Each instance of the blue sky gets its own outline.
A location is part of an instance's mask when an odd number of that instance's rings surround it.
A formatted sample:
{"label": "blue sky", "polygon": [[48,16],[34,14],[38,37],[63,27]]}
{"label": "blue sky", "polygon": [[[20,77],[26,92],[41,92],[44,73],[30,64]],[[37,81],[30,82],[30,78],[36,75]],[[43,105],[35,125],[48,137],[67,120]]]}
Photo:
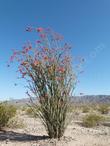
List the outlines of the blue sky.
{"label": "blue sky", "polygon": [[[56,31],[60,33],[64,36],[66,42],[69,42],[73,47],[72,55],[77,55],[85,57],[85,63],[83,67],[85,72],[79,77],[80,83],[78,84],[74,93],[77,94],[81,93],[88,94],[110,94],[110,66],[109,68],[110,60],[110,0],[50,0],[0,0],[0,99],[18,98],[22,98],[26,97],[25,93],[26,89],[24,87],[24,83],[17,79],[16,66],[13,65],[12,68],[7,68],[6,63],[9,58],[11,54],[11,49],[15,48],[20,50],[22,46],[28,39],[34,41],[36,38],[36,34],[32,34],[25,32],[25,27],[29,25],[35,26],[35,27],[39,26],[46,27],[52,27]],[[18,86],[14,86],[14,83],[18,83]]]}

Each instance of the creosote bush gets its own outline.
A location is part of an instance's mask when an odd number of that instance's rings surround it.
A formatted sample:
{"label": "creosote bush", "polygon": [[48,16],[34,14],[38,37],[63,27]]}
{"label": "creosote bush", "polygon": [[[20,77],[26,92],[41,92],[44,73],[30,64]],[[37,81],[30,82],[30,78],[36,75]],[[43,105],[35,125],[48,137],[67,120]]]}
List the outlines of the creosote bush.
{"label": "creosote bush", "polygon": [[[18,70],[21,74],[24,79],[28,82],[28,89],[31,91],[27,93],[31,99],[31,107],[34,111],[37,117],[38,116],[39,116],[43,123],[45,127],[50,138],[59,138],[63,136],[66,126],[66,118],[68,107],[69,99],[72,95],[76,82],[76,76],[72,69],[72,61],[70,56],[69,51],[72,48],[68,44],[61,41],[63,38],[62,36],[50,29],[45,29],[40,27],[38,28],[31,28],[29,27],[25,30],[29,32],[33,31],[37,31],[39,39],[33,44],[29,42],[25,45],[21,51],[18,50],[14,52],[10,59],[12,63],[15,59],[18,63]],[[32,101],[33,96],[37,98],[39,103],[39,107],[36,111],[37,106],[36,106],[35,102]],[[80,60],[83,61],[82,57]]]}
{"label": "creosote bush", "polygon": [[33,109],[29,107],[26,109],[26,114],[29,115],[33,115]]}
{"label": "creosote bush", "polygon": [[12,129],[17,128],[24,128],[25,126],[22,119],[19,118],[21,117],[16,116],[14,117],[13,117],[10,119],[9,120],[7,124],[8,129],[9,128],[14,128]]}
{"label": "creosote bush", "polygon": [[30,108],[30,106],[28,107],[27,108],[25,111],[28,116],[33,117],[37,117],[36,112],[37,114],[38,108],[39,107],[37,107],[33,109],[32,105]]}
{"label": "creosote bush", "polygon": [[6,126],[9,120],[10,119],[15,116],[16,112],[16,108],[14,106],[10,105],[8,105],[8,104],[4,102],[5,103],[0,103],[0,129],[1,129]]}
{"label": "creosote bush", "polygon": [[82,111],[83,113],[87,113],[91,110],[90,109],[89,107],[85,105],[85,106],[82,107]]}
{"label": "creosote bush", "polygon": [[93,114],[90,114],[86,115],[83,119],[83,126],[88,127],[93,127],[97,126],[104,120],[103,116],[98,115],[91,113]]}
{"label": "creosote bush", "polygon": [[27,106],[22,106],[21,109],[23,112],[27,110]]}
{"label": "creosote bush", "polygon": [[108,114],[109,112],[109,106],[104,104],[102,105],[100,105],[98,109],[101,113],[102,114]]}

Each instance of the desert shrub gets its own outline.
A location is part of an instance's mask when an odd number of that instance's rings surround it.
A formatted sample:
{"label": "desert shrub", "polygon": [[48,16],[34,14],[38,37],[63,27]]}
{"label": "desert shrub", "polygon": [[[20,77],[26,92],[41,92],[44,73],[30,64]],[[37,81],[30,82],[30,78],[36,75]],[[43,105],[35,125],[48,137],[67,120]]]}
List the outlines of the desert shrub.
{"label": "desert shrub", "polygon": [[22,106],[21,109],[23,112],[27,110],[27,106]]}
{"label": "desert shrub", "polygon": [[0,107],[0,129],[1,129],[5,126],[6,126],[7,123],[9,119],[8,113],[5,106],[1,104]]}
{"label": "desert shrub", "polygon": [[98,109],[101,113],[102,114],[108,114],[109,112],[109,106],[104,104],[105,105],[100,105]]}
{"label": "desert shrub", "polygon": [[82,109],[83,114],[84,113],[88,113],[90,110],[91,109],[87,106],[83,106]]}
{"label": "desert shrub", "polygon": [[30,107],[29,106],[26,110],[26,114],[30,116],[33,116],[34,114],[34,112],[32,108]]}
{"label": "desert shrub", "polygon": [[6,107],[8,111],[9,117],[11,118],[15,116],[17,111],[17,108],[13,105],[7,105]]}
{"label": "desert shrub", "polygon": [[96,104],[91,104],[90,106],[92,111],[97,111],[98,107],[98,104],[94,103]]}
{"label": "desert shrub", "polygon": [[68,109],[68,113],[71,113],[75,112],[77,108],[76,105],[72,104],[74,103],[69,103]]}
{"label": "desert shrub", "polygon": [[21,120],[18,116],[14,116],[16,117],[12,117],[11,120],[10,118],[7,124],[7,127],[12,128],[24,128],[24,125],[23,120]]}
{"label": "desert shrub", "polygon": [[[43,123],[45,127],[50,138],[59,138],[63,136],[66,126],[66,121],[67,113],[69,105],[68,105],[70,97],[72,96],[76,82],[76,73],[77,72],[73,71],[71,57],[69,51],[71,47],[66,43],[64,43],[61,41],[63,37],[57,33],[50,29],[46,29],[40,27],[40,28],[36,29],[32,28],[27,28],[26,31],[31,31],[36,30],[34,31],[38,33],[39,40],[37,40],[34,47],[33,48],[34,44],[29,42],[25,45],[21,51],[17,50],[16,49],[10,59],[11,63],[15,59],[18,63],[18,69],[23,79],[24,77],[28,83],[28,89],[31,91],[27,93],[31,99],[33,96],[37,98],[39,103],[39,107],[36,113],[36,109],[35,103],[31,102],[31,106],[37,116],[39,116]],[[31,114],[32,113],[31,109],[28,109],[27,113]],[[82,63],[84,59],[80,58],[81,59],[79,59]],[[77,66],[77,63],[74,65]]]}
{"label": "desert shrub", "polygon": [[88,127],[93,127],[99,125],[101,122],[102,120],[103,122],[104,118],[102,116],[94,114],[88,114],[90,115],[86,115],[83,119],[83,126]]}
{"label": "desert shrub", "polygon": [[6,103],[0,103],[0,129],[1,129],[6,126],[10,118],[14,117],[16,113],[16,108],[13,106],[9,105]]}
{"label": "desert shrub", "polygon": [[25,111],[26,114],[31,117],[38,117],[37,113],[38,113],[40,107],[37,105],[35,106],[37,107],[29,106],[27,107]]}

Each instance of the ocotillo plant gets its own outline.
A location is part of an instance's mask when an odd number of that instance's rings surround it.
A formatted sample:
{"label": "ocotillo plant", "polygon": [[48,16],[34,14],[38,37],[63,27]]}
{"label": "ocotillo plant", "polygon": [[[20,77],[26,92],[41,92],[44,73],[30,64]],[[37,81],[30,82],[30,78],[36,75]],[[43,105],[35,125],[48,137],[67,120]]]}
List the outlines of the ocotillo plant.
{"label": "ocotillo plant", "polygon": [[[39,108],[37,108],[37,113],[36,113],[41,119],[45,127],[50,138],[59,138],[63,136],[66,126],[66,118],[69,100],[73,92],[74,86],[76,82],[76,78],[72,68],[72,64],[71,58],[69,52],[71,47],[66,43],[63,44],[62,40],[63,38],[62,36],[54,32],[50,29],[38,28],[37,29],[29,27],[25,30],[29,32],[34,30],[38,33],[39,39],[40,40],[37,40],[35,44],[29,43],[29,42],[25,45],[21,51],[14,51],[13,55],[11,56],[10,61],[13,61],[15,58],[18,62],[18,70],[21,74],[23,78],[27,80],[29,86],[28,86],[32,94],[28,93],[29,96],[33,95],[38,99],[39,103]],[[32,109],[36,112],[36,108],[35,104],[32,104]]]}

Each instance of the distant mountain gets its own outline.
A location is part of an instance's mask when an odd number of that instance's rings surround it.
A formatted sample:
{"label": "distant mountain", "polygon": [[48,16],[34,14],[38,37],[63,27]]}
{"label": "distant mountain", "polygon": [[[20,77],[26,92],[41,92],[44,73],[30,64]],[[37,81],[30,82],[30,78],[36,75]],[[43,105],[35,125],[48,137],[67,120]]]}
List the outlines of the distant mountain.
{"label": "distant mountain", "polygon": [[[73,96],[71,99],[72,102],[75,103],[79,103],[77,104],[81,103],[79,104],[83,103],[81,104],[92,103],[109,103],[110,105],[110,95],[85,95],[83,96]],[[28,98],[24,98],[20,99],[15,99],[8,101],[9,103],[14,104],[19,106],[23,106],[30,103],[30,99]],[[34,98],[33,101],[36,102],[38,101]]]}
{"label": "distant mountain", "polygon": [[71,98],[72,100],[72,102],[77,103],[109,103],[110,105],[110,95],[85,95],[83,96],[75,96]]}
{"label": "distant mountain", "polygon": [[[30,104],[31,101],[30,98],[24,98],[20,99],[12,99],[7,102],[10,104],[12,104],[18,106],[24,106]],[[36,102],[36,99],[34,97],[33,102]]]}

